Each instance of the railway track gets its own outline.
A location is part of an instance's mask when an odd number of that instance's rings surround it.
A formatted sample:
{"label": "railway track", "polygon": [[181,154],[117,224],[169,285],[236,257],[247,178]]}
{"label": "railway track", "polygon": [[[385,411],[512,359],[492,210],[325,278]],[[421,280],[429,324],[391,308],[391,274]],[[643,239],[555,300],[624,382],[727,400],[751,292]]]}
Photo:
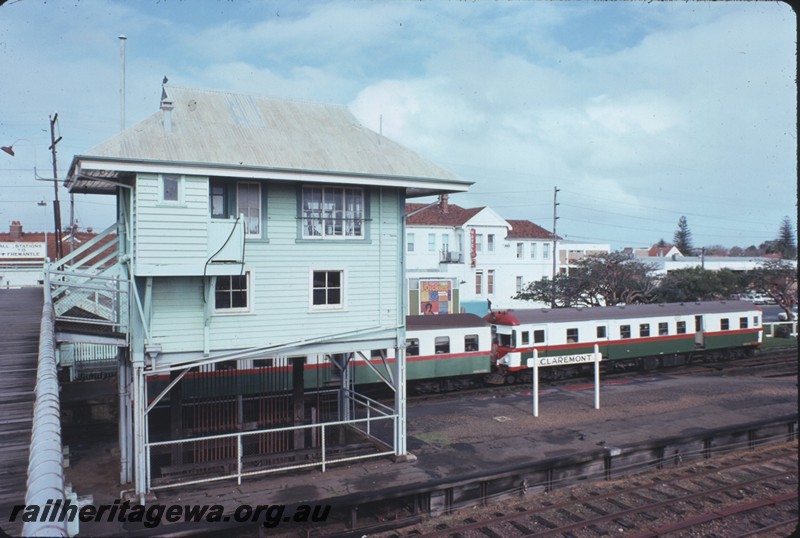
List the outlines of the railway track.
{"label": "railway track", "polygon": [[569,488],[506,504],[461,511],[404,528],[368,535],[372,537],[416,537],[501,538],[521,536],[628,536],[641,538],[660,536],[714,536],[730,538],[752,536],[790,536],[798,525],[797,474],[797,442],[765,447],[745,453],[737,453],[687,466],[677,465],[671,469],[639,475],[626,479]]}

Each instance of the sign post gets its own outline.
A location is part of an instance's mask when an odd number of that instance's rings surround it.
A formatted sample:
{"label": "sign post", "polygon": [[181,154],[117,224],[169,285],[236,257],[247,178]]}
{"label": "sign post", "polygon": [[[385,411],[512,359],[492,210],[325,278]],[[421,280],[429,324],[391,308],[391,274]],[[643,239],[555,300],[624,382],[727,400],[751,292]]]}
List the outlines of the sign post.
{"label": "sign post", "polygon": [[587,363],[594,362],[594,409],[600,409],[600,363],[602,356],[599,350],[599,346],[595,344],[593,353],[547,357],[539,357],[537,348],[533,348],[533,357],[527,361],[527,365],[533,369],[533,416],[538,418],[538,398],[539,386],[538,371],[539,367],[545,367]]}

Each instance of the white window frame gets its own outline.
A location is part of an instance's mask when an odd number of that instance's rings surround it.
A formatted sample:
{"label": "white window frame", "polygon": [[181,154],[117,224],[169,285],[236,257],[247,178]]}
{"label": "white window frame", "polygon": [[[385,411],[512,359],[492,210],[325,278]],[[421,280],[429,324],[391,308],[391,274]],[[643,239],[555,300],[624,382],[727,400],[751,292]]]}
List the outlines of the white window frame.
{"label": "white window frame", "polygon": [[407,233],[406,239],[407,243],[407,252],[414,252],[415,248],[415,238],[414,233],[408,232]]}
{"label": "white window frame", "polygon": [[520,242],[516,243],[516,258],[519,259],[523,259],[524,257],[524,243]]}
{"label": "white window frame", "polygon": [[[159,196],[159,203],[173,205],[182,205],[184,202],[184,178],[182,175],[170,174],[160,174],[158,182]],[[177,185],[177,200],[169,200],[165,198],[166,180],[176,181]]]}
{"label": "white window frame", "polygon": [[[310,268],[309,275],[309,312],[319,312],[342,311],[346,309],[347,287],[347,270],[343,268],[321,267]],[[338,272],[340,275],[340,283],[339,287],[340,293],[340,302],[337,304],[314,304],[314,274],[318,272],[323,272],[327,273]],[[332,289],[326,286],[324,289]]]}
{"label": "white window frame", "polygon": [[[240,206],[242,199],[240,195],[240,187],[245,186],[255,186],[257,189],[257,208],[258,212],[257,223],[257,232],[250,232],[250,227],[247,219],[251,217],[245,211],[245,222],[243,222],[246,238],[261,238],[262,234],[262,214],[261,191],[261,184],[257,182],[236,182],[236,210],[237,216],[243,214],[243,208]],[[252,207],[248,207],[247,210],[253,209]]]}
{"label": "white window frame", "polygon": [[550,257],[550,243],[543,243],[543,254],[542,258],[545,259],[549,259]]}
{"label": "white window frame", "polygon": [[531,250],[531,256],[530,254],[531,259],[536,259],[537,253],[537,243],[533,242],[530,246],[531,246],[530,252]]}
{"label": "white window frame", "polygon": [[516,293],[520,293],[522,291],[523,285],[523,276],[516,276]]}
{"label": "white window frame", "polygon": [[[303,239],[318,240],[363,240],[366,236],[366,203],[365,192],[364,188],[339,185],[334,186],[318,185],[304,185],[301,190],[301,235]],[[307,200],[307,195],[315,191],[319,192],[319,207],[307,207],[307,202],[316,205],[313,198]],[[351,195],[356,195],[361,200],[358,204],[359,210],[347,208]],[[342,207],[336,207],[338,196],[341,196]],[[333,208],[326,207],[327,204],[334,204]],[[336,232],[341,229],[341,233]]]}
{"label": "white window frame", "polygon": [[487,281],[486,283],[487,295],[494,295],[495,281],[495,270],[489,269],[487,272]]}
{"label": "white window frame", "polygon": [[429,233],[428,236],[428,252],[436,252],[436,234],[434,233]]}
{"label": "white window frame", "polygon": [[253,289],[254,276],[252,270],[246,270],[241,275],[245,277],[245,287],[247,304],[246,307],[240,307],[220,308],[217,306],[216,295],[217,291],[216,286],[222,279],[241,276],[238,274],[226,275],[219,275],[214,278],[214,285],[211,290],[212,298],[214,302],[214,315],[228,315],[247,314],[254,311],[253,298],[254,298]]}
{"label": "white window frame", "polygon": [[475,295],[483,295],[483,270],[477,270],[475,273],[475,278],[474,282],[475,286]]}
{"label": "white window frame", "polygon": [[487,234],[487,252],[494,252],[495,250],[495,234]]}

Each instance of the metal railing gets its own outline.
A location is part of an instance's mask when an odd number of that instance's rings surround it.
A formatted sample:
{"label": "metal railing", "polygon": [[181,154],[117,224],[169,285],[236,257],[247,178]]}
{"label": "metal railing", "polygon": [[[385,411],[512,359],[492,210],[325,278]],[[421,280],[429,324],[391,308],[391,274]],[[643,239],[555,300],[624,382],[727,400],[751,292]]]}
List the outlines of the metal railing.
{"label": "metal railing", "polygon": [[57,262],[45,265],[45,280],[50,283],[56,321],[106,327],[115,333],[128,333],[128,319],[129,283],[125,269],[118,260],[119,235],[115,235],[118,230],[118,225],[114,224],[85,244]]}
{"label": "metal railing", "polygon": [[[243,478],[319,466],[324,473],[327,466],[338,463],[387,456],[395,453],[392,444],[381,437],[392,438],[398,417],[392,408],[362,395],[346,390],[349,419],[286,427],[204,436],[177,440],[150,442],[146,439],[147,490],[165,489],[236,478],[239,485]],[[178,446],[182,454],[196,454],[211,449],[218,457],[179,465],[177,470],[163,465],[161,474],[189,475],[189,480],[156,480],[162,483],[153,484],[153,449]],[[272,453],[258,450],[270,436],[293,436],[299,433],[305,439],[311,439],[311,449]],[[331,443],[329,438],[337,433],[341,435],[348,430],[357,430],[359,436],[367,439],[371,449],[360,448],[367,453],[350,454],[346,451],[353,448],[352,439],[344,443]],[[351,414],[357,414],[360,418],[353,418]]]}
{"label": "metal railing", "polygon": [[[45,298],[40,329],[39,352],[36,386],[25,502],[27,506],[46,506],[48,502],[55,504],[59,499],[63,505],[66,497],[61,433],[59,387],[56,361],[53,306],[48,287],[45,285]],[[24,523],[23,536],[68,536],[67,521],[42,521],[38,519]]]}

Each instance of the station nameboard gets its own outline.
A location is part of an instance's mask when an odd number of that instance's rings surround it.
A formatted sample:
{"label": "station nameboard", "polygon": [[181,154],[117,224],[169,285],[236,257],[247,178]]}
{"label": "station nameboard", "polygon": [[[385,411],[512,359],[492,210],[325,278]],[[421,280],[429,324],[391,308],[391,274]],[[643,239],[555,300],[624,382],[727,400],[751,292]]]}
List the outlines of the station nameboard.
{"label": "station nameboard", "polygon": [[594,362],[596,359],[595,353],[587,353],[583,354],[546,357],[540,357],[528,359],[527,363],[528,367],[532,367],[536,366],[540,367],[557,366]]}

